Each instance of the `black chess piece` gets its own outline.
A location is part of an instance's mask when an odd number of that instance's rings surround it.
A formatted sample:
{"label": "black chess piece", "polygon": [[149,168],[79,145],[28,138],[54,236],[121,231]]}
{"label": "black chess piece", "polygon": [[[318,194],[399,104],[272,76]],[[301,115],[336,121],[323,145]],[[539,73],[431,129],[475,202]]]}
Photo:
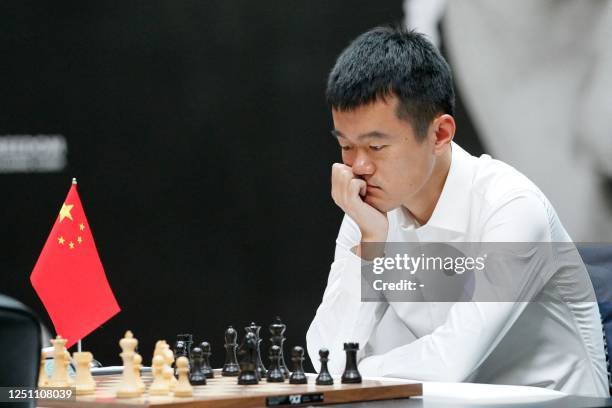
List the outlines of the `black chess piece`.
{"label": "black chess piece", "polygon": [[[180,357],[187,357],[187,354],[185,342],[182,340],[177,340],[175,344],[174,351],[174,357],[175,361]],[[178,378],[178,374],[176,366],[174,368],[174,375],[177,379]]]}
{"label": "black chess piece", "polygon": [[202,369],[206,376],[206,378],[212,378],[214,377],[214,373],[210,363],[211,349],[210,343],[209,343],[205,341],[200,344],[201,351],[202,349],[203,359],[203,367]]}
{"label": "black chess piece", "polygon": [[179,357],[183,356],[187,357],[187,352],[185,342],[182,340],[177,340],[175,344],[174,351],[174,353],[175,359]]}
{"label": "black chess piece", "polygon": [[225,342],[226,356],[224,365],[222,369],[221,376],[238,376],[240,370],[239,365],[237,361],[236,351],[237,345],[237,333],[235,329],[231,326],[229,326],[225,333]]}
{"label": "black chess piece", "polygon": [[243,385],[247,385],[258,384],[259,378],[257,371],[257,357],[256,353],[257,347],[257,339],[255,334],[251,332],[248,332],[245,337],[244,343],[239,353],[240,357],[240,373],[238,377],[238,384]]}
{"label": "black chess piece", "polygon": [[333,379],[331,375],[328,370],[329,350],[325,348],[319,350],[321,366],[319,373],[316,379],[316,385],[333,385]]}
{"label": "black chess piece", "polygon": [[179,341],[183,341],[185,345],[186,355],[185,355],[190,361],[191,359],[191,351],[193,343],[193,336],[192,334],[188,334],[184,333],[186,334],[178,334],[177,337],[177,342]]}
{"label": "black chess piece", "polygon": [[285,378],[281,369],[280,368],[280,348],[275,345],[270,346],[269,354],[270,364],[269,369],[267,375],[267,382],[284,382]]}
{"label": "black chess piece", "polygon": [[280,368],[284,375],[285,379],[289,378],[290,373],[286,365],[284,357],[284,352],[283,348],[285,340],[284,333],[286,329],[286,325],[282,323],[281,318],[277,316],[274,322],[269,326],[269,330],[272,336],[270,339],[271,344],[280,347]]}
{"label": "black chess piece", "polygon": [[245,332],[252,332],[256,337],[257,345],[256,352],[256,356],[257,370],[259,378],[265,378],[267,374],[267,371],[261,359],[260,346],[261,340],[260,336],[260,332],[261,326],[257,326],[254,322],[251,322],[250,326],[245,327]]}
{"label": "black chess piece", "polygon": [[204,361],[202,349],[198,347],[194,347],[191,353],[192,358],[190,362],[190,369],[189,380],[192,385],[206,385],[206,376],[204,371],[202,370]]}
{"label": "black chess piece", "polygon": [[292,351],[292,360],[294,369],[290,376],[289,380],[290,384],[307,384],[307,378],[303,368],[304,352],[303,348],[299,346],[295,346]]}
{"label": "black chess piece", "polygon": [[341,381],[343,383],[362,383],[362,378],[357,368],[357,359],[356,355],[359,348],[359,343],[344,343],[344,349],[346,353],[346,364],[344,373],[342,374]]}

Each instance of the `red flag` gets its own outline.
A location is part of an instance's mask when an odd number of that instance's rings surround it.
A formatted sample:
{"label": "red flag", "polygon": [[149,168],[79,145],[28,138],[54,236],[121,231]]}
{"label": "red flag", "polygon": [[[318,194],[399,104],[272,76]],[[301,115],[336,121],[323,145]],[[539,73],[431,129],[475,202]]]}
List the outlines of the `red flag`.
{"label": "red flag", "polygon": [[31,282],[51,318],[57,334],[67,339],[66,347],[70,347],[120,311],[118,304],[109,285],[102,265],[78,194],[75,180],[69,191],[58,216],[30,277]]}

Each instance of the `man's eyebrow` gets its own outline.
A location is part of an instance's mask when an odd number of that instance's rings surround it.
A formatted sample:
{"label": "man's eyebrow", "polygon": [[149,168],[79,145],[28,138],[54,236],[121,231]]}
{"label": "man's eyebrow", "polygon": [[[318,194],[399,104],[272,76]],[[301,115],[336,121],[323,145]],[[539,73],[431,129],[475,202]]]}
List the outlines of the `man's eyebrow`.
{"label": "man's eyebrow", "polygon": [[[371,131],[373,132],[369,132],[362,134],[357,137],[359,140],[368,139],[386,139],[391,137],[389,135],[382,132],[376,131]],[[345,136],[339,131],[335,129],[331,129],[331,134],[336,138],[345,138]]]}
{"label": "man's eyebrow", "polygon": [[330,131],[333,137],[336,138],[344,137],[341,132],[340,132],[335,129],[333,129]]}

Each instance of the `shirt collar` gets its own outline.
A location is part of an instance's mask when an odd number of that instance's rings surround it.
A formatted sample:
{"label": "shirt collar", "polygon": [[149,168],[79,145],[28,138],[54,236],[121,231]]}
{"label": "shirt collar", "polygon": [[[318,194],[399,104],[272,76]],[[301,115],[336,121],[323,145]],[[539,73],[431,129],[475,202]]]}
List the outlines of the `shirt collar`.
{"label": "shirt collar", "polygon": [[[469,219],[469,211],[471,199],[471,190],[474,171],[473,164],[471,160],[472,156],[458,145],[452,141],[451,146],[451,163],[447,177],[441,194],[432,215],[427,223],[424,227],[430,227],[462,233],[466,232]],[[399,210],[402,227],[409,229],[418,228],[420,227],[416,221],[404,207]]]}

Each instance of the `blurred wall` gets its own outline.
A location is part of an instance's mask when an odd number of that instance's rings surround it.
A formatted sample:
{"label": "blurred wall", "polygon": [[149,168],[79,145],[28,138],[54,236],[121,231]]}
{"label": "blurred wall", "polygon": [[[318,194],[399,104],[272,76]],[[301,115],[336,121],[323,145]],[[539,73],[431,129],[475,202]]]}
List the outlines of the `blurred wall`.
{"label": "blurred wall", "polygon": [[326,77],[340,51],[356,35],[378,24],[402,20],[401,1],[291,1],[149,1],[74,3],[3,2],[0,6],[2,30],[0,138],[10,135],[59,135],[65,142],[67,163],[54,171],[6,171],[0,175],[3,196],[0,202],[0,291],[17,298],[36,311],[48,327],[53,328],[28,279],[74,176],[78,178],[80,194],[106,273],[123,311],[84,340],[84,348],[105,364],[120,364],[118,341],[127,328],[138,336],[145,363],[149,365],[154,341],[163,337],[173,343],[176,333],[193,332],[197,341],[212,341],[215,367],[222,364],[223,332],[229,323],[241,328],[253,320],[266,327],[278,313],[288,325],[287,346],[304,345],[306,331],[322,296],[342,215],[329,196],[330,165],[339,159],[339,151],[329,132],[332,122],[323,97]]}

